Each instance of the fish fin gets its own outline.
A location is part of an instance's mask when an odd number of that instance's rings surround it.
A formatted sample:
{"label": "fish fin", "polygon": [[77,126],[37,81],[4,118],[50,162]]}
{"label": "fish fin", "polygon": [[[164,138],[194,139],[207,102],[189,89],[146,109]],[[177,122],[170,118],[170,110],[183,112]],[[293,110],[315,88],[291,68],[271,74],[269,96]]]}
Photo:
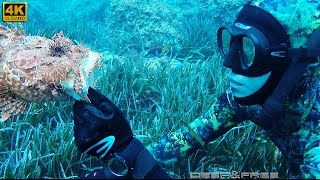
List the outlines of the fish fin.
{"label": "fish fin", "polygon": [[10,118],[11,116],[11,114],[5,113],[1,113],[1,116],[0,121],[3,122]]}
{"label": "fish fin", "polygon": [[0,121],[3,122],[10,118],[12,115],[21,114],[24,112],[27,106],[27,102],[17,97],[5,86],[0,82],[0,108],[1,114]]}

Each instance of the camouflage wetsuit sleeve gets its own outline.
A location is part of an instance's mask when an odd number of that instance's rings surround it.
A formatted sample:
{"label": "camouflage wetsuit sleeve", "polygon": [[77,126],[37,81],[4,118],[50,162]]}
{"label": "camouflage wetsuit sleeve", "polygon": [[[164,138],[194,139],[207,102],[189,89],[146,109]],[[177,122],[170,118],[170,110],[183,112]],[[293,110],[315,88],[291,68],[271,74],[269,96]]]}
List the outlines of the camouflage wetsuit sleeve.
{"label": "camouflage wetsuit sleeve", "polygon": [[184,157],[193,152],[201,146],[210,142],[218,137],[222,135],[242,121],[247,119],[245,114],[239,106],[240,105],[236,104],[232,98],[231,92],[227,91],[229,92],[223,94],[216,100],[208,111],[208,112],[201,116],[196,119],[187,126],[183,126],[176,131],[163,136],[159,141],[154,143],[150,144],[147,148],[153,155],[157,160],[163,163],[168,164],[177,161],[179,158]]}
{"label": "camouflage wetsuit sleeve", "polygon": [[304,137],[307,142],[305,147],[305,151],[303,157],[303,162],[300,168],[302,175],[303,178],[311,179],[320,179],[320,134],[319,132],[320,126],[320,81],[319,79],[318,85],[318,89],[317,98],[314,105],[312,110],[309,115],[309,118],[311,123],[307,124],[306,125],[304,133],[300,133],[306,137]]}

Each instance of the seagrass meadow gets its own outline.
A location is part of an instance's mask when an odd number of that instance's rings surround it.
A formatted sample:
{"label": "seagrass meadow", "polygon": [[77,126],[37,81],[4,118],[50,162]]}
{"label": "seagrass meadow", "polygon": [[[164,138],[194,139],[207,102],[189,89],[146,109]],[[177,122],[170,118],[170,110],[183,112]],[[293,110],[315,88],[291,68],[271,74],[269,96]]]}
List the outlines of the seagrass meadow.
{"label": "seagrass meadow", "polygon": [[[123,112],[129,121],[135,136],[146,145],[159,140],[162,135],[166,134],[195,119],[209,109],[213,102],[228,86],[227,71],[222,65],[222,60],[216,47],[216,30],[220,25],[233,20],[237,11],[245,1],[241,0],[218,1],[214,0],[181,1],[131,0],[119,0],[101,1],[79,0],[62,1],[54,0],[28,0],[28,21],[22,24],[26,33],[32,35],[38,35],[50,38],[57,32],[63,31],[66,36],[78,43],[82,43],[94,50],[103,54],[103,59],[101,63],[101,74],[96,89],[104,94],[116,104]],[[0,125],[0,178],[22,178],[69,179],[78,178],[79,174],[102,168],[103,164],[99,159],[79,152],[74,142],[73,127],[72,101],[32,103],[25,115],[14,116]],[[184,159],[171,165],[165,166],[166,170],[175,178],[189,178],[189,172],[237,171],[242,172],[279,172],[280,177],[286,174],[287,169],[284,159],[276,147],[264,134],[262,130],[251,122],[246,121]]]}

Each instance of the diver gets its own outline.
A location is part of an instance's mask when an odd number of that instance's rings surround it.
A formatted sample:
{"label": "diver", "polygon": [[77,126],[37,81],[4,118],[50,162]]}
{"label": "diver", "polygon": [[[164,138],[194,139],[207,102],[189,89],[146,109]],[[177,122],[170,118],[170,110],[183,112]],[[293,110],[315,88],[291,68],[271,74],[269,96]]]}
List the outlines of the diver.
{"label": "diver", "polygon": [[[282,1],[278,0],[256,0],[249,2],[242,7],[233,23],[220,27],[217,32],[218,47],[223,58],[223,65],[231,70],[228,75],[230,82],[230,88],[215,101],[209,110],[186,126],[181,127],[173,133],[165,135],[157,142],[145,147],[133,135],[129,125],[119,109],[105,96],[90,87],[88,96],[92,104],[80,101],[75,102],[74,107],[75,140],[78,149],[82,152],[101,158],[106,164],[104,170],[94,175],[101,178],[171,178],[163,169],[160,164],[169,160],[186,157],[208,143],[216,139],[241,122],[249,120],[261,127],[284,156],[289,166],[289,174],[291,178],[320,178],[320,68],[319,64],[320,48],[320,30],[312,14],[318,11],[315,2],[303,1],[304,5],[297,5],[295,0]],[[289,7],[294,7],[295,11],[290,12]],[[300,24],[309,25],[307,28]],[[311,17],[302,17],[309,14]]]}

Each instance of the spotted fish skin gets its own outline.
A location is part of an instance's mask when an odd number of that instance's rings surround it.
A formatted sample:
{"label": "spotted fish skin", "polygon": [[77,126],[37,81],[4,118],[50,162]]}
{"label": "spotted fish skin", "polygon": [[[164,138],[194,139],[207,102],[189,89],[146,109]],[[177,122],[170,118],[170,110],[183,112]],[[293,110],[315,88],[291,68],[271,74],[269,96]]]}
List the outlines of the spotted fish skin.
{"label": "spotted fish skin", "polygon": [[62,32],[55,34],[51,40],[40,36],[30,36],[25,34],[22,28],[0,26],[0,105],[1,117],[0,121],[4,121],[14,114],[21,114],[26,111],[27,104],[31,102],[56,101],[61,101],[75,99],[89,101],[87,95],[89,86],[94,87],[96,79],[93,77],[94,82],[88,82],[89,77],[93,76],[93,72],[97,71],[99,67],[99,63],[102,58],[100,54],[89,49],[81,45],[76,45],[69,39],[64,36]]}

